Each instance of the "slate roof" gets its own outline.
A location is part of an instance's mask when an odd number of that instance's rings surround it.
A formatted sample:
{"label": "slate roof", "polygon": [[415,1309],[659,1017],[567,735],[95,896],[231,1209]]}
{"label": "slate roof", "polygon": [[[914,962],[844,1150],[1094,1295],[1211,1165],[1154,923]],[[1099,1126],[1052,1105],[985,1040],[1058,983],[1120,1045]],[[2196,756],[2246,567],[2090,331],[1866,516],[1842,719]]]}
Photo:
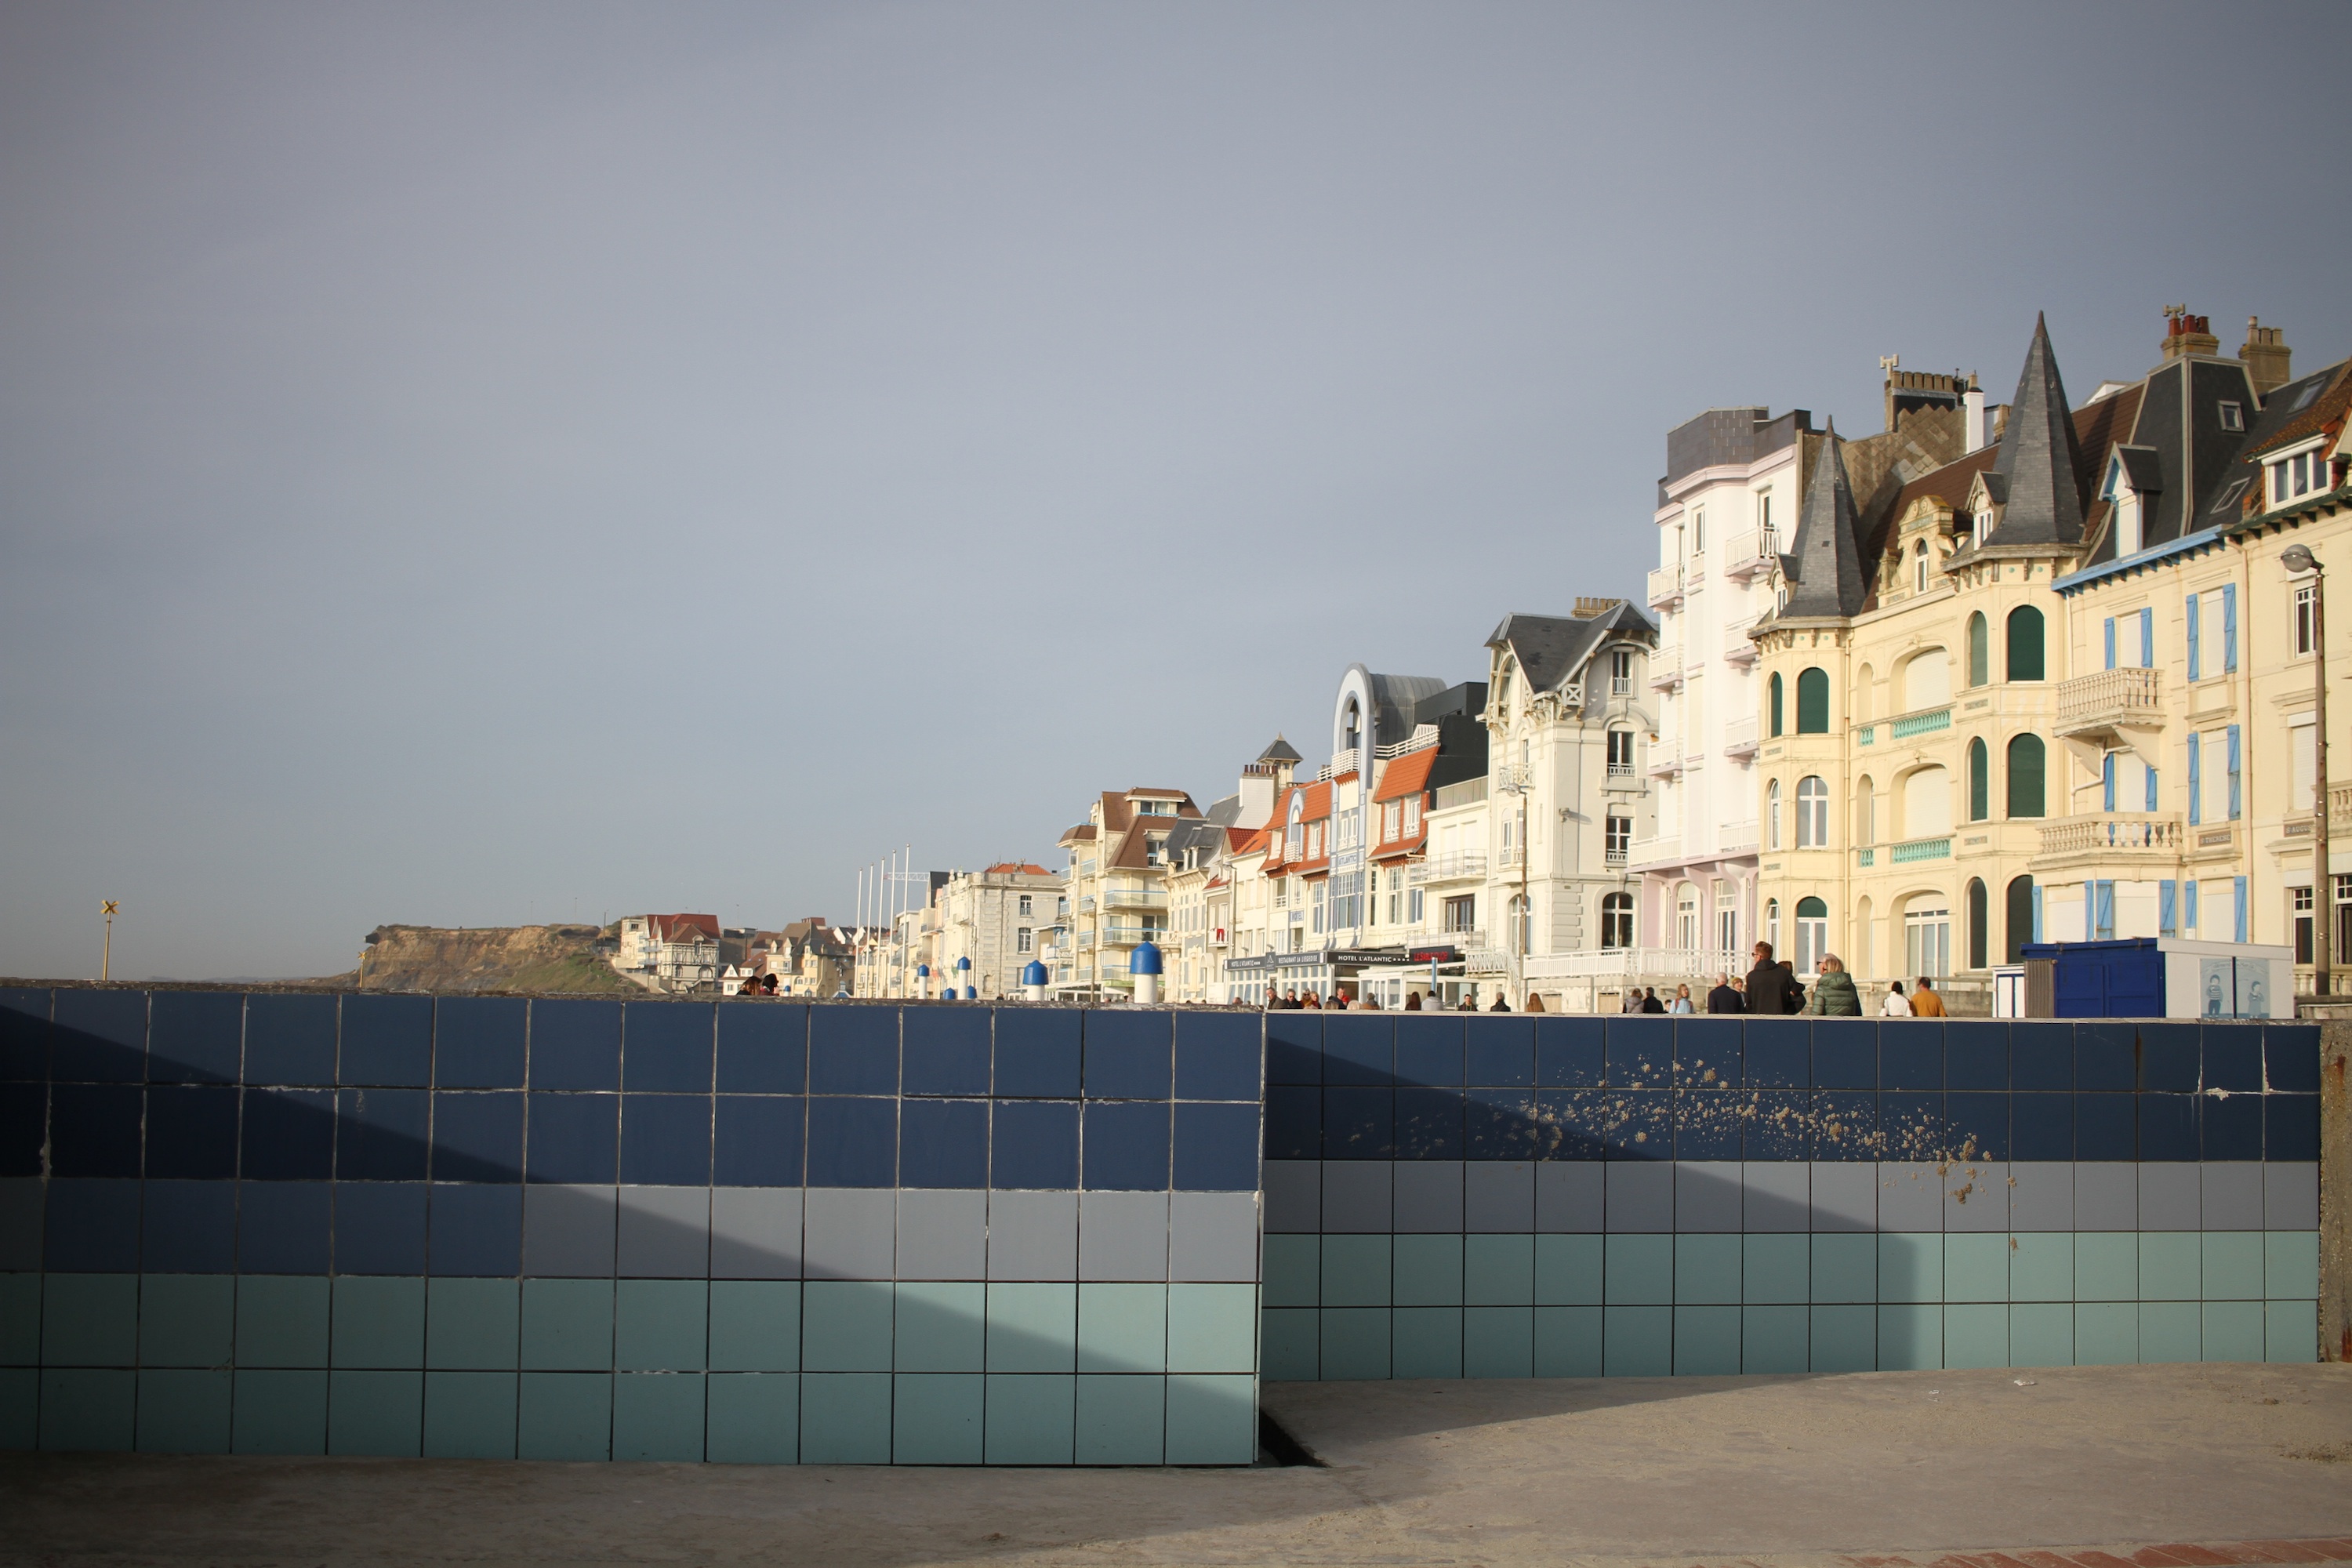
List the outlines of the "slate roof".
{"label": "slate roof", "polygon": [[1279,734],[1260,754],[1256,760],[1261,762],[1287,763],[1297,763],[1303,761],[1303,757]]}
{"label": "slate roof", "polygon": [[1553,616],[1515,613],[1507,616],[1486,642],[1488,648],[1508,648],[1534,690],[1551,691],[1578,677],[1594,652],[1610,638],[1627,635],[1654,646],[1657,629],[1648,617],[1631,605],[1622,603],[1593,617]]}
{"label": "slate roof", "polygon": [[1781,618],[1849,616],[1860,612],[1867,599],[1871,579],[1864,565],[1854,498],[1832,420],[1809,478],[1790,551],[1781,557],[1781,573],[1790,584],[1786,605],[1778,613]]}
{"label": "slate roof", "polygon": [[2007,418],[1995,468],[2007,485],[2000,522],[1987,544],[2063,544],[2079,542],[2084,535],[2084,510],[2081,487],[2082,457],[2076,430],[2043,319],[2040,314]]}

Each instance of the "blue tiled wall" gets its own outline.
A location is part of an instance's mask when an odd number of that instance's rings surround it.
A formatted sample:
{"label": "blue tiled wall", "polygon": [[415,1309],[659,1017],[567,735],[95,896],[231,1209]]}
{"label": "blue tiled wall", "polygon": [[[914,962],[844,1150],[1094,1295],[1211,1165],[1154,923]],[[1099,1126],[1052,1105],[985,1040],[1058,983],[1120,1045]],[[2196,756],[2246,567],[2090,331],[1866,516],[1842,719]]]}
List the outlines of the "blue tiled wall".
{"label": "blue tiled wall", "polygon": [[1254,1014],[254,994],[59,988],[0,992],[0,1447],[784,1462],[1240,1464],[1255,1457],[1261,1030]]}
{"label": "blue tiled wall", "polygon": [[2187,1360],[2315,1360],[2317,1287],[2318,1029],[2310,1025],[1276,1015],[1269,1015],[1263,1373],[1273,1378],[1648,1374]]}

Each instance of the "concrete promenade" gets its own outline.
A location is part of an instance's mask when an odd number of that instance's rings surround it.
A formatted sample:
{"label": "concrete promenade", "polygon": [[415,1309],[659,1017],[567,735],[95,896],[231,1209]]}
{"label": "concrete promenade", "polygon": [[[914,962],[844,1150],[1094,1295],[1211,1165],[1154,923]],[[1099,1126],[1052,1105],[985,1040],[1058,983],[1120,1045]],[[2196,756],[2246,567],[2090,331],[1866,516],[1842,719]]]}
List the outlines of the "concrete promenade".
{"label": "concrete promenade", "polygon": [[1842,1564],[1886,1568],[1969,1553],[1973,1568],[2157,1568],[2242,1562],[2352,1562],[2352,1374],[2345,1366],[2216,1364],[1777,1378],[1267,1384],[1265,1406],[1324,1464],[1234,1471],[930,1469],[15,1455],[0,1458],[0,1562],[14,1563],[1048,1563]]}

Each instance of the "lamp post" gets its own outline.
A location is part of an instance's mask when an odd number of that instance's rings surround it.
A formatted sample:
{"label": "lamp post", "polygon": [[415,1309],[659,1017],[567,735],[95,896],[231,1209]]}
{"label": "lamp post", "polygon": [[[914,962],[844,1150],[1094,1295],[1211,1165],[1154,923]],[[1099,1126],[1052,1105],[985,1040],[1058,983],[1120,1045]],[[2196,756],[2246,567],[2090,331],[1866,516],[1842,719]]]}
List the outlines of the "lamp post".
{"label": "lamp post", "polygon": [[2314,656],[2315,693],[2314,738],[2315,762],[2313,825],[2315,931],[2314,996],[2324,998],[2330,994],[2335,897],[2330,850],[2326,705],[2327,689],[2324,630],[2324,569],[2308,546],[2297,542],[2283,552],[2280,562],[2292,574],[2312,574],[2311,638]]}
{"label": "lamp post", "polygon": [[118,900],[102,900],[102,907],[105,927],[102,952],[100,983],[109,983],[110,972],[110,932],[112,921],[118,910]]}

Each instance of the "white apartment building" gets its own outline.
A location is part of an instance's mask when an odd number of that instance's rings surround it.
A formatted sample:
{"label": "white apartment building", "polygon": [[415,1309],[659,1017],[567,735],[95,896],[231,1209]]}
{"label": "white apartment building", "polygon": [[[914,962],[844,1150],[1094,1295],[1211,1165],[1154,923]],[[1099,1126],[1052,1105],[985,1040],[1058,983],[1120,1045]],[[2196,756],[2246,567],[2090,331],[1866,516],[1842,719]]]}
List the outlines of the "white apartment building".
{"label": "white apartment building", "polygon": [[[977,871],[951,871],[932,900],[937,908],[937,938],[932,949],[933,984],[928,994],[937,995],[943,984],[970,984],[982,999],[1019,994],[1021,970],[1038,956],[1042,934],[1052,926],[1062,890],[1062,878],[1039,864],[1007,860]],[[958,967],[968,958],[969,972]]]}
{"label": "white apartment building", "polygon": [[1774,418],[1764,406],[1711,409],[1671,431],[1656,512],[1660,565],[1648,574],[1647,601],[1660,617],[1659,643],[1644,681],[1656,726],[1639,766],[1631,755],[1612,758],[1611,790],[1630,795],[1651,791],[1654,828],[1632,845],[1630,862],[1641,883],[1634,948],[1672,952],[1628,957],[1633,973],[1701,974],[1747,966],[1738,956],[1755,939],[1759,819],[1755,762],[1759,743],[1756,647],[1748,631],[1771,606],[1766,575],[1797,517],[1809,414],[1798,409]]}

